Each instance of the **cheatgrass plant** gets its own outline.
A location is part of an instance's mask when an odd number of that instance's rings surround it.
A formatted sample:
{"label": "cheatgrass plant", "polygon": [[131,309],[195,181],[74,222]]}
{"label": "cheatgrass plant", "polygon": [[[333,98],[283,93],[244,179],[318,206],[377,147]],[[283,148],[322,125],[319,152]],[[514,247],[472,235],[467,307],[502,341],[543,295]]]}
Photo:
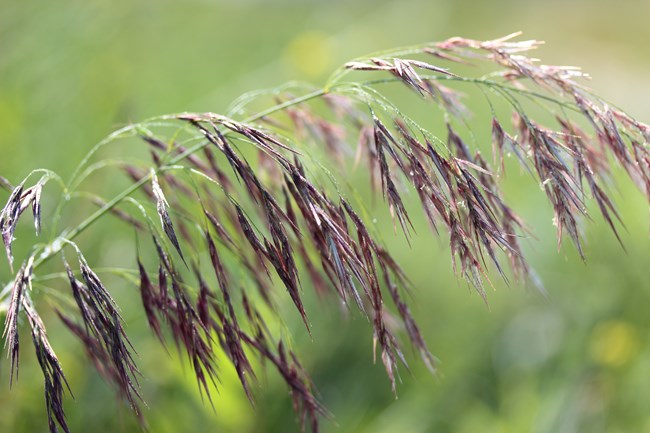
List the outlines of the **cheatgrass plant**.
{"label": "cheatgrass plant", "polygon": [[[44,376],[46,407],[50,431],[69,431],[62,403],[70,389],[39,311],[49,307],[76,338],[99,373],[113,385],[143,424],[142,405],[137,349],[128,339],[120,309],[100,275],[109,271],[128,275],[140,292],[139,299],[153,334],[164,345],[174,344],[188,356],[202,393],[207,394],[219,371],[217,360],[233,364],[246,395],[253,401],[258,361],[277,370],[290,391],[302,427],[316,431],[327,411],[316,396],[315,386],[293,350],[269,321],[282,322],[275,300],[289,296],[308,333],[311,325],[303,300],[308,292],[340,300],[347,308],[360,310],[371,324],[374,349],[384,366],[395,393],[398,365],[407,363],[400,336],[404,334],[432,372],[437,366],[405,299],[408,278],[383,244],[369,211],[348,174],[361,172],[389,211],[397,231],[408,239],[414,235],[407,193],[417,197],[434,235],[449,241],[452,269],[485,298],[492,267],[502,278],[541,285],[522,253],[521,241],[528,236],[526,225],[499,191],[509,157],[524,169],[512,176],[533,176],[552,206],[558,243],[567,237],[583,256],[580,226],[590,202],[618,238],[621,223],[610,194],[613,166],[620,166],[650,200],[650,128],[594,95],[583,83],[584,73],[573,67],[543,65],[526,54],[540,45],[538,41],[517,41],[511,36],[485,42],[462,38],[381,52],[353,60],[335,71],[322,89],[298,83],[247,94],[235,101],[228,113],[186,113],[161,116],[122,128],[91,149],[68,181],[48,170],[36,169],[18,183],[0,178],[8,197],[0,215],[0,229],[12,278],[2,283],[0,306],[6,317],[4,335],[13,381],[18,374],[19,334],[31,331],[34,349]],[[132,226],[136,253],[132,269],[94,269],[83,255],[96,246],[78,242],[78,238],[111,214]],[[18,222],[30,208],[37,235],[41,230],[41,197],[58,193],[50,184],[63,190],[43,229],[45,242],[35,243],[26,257],[15,258],[11,247]],[[491,130],[491,155],[483,154],[470,129],[471,104],[491,109],[491,124],[471,126]],[[108,197],[84,189],[89,179],[111,170],[130,182],[127,188]],[[414,93],[429,102],[435,128],[409,115],[410,96],[399,93]],[[105,159],[104,150],[126,140],[134,154],[147,157]],[[64,212],[82,199],[99,207],[83,219]],[[58,268],[59,289],[41,290],[42,270]],[[463,90],[480,90],[475,101],[463,99]],[[71,308],[56,308],[66,299]]]}

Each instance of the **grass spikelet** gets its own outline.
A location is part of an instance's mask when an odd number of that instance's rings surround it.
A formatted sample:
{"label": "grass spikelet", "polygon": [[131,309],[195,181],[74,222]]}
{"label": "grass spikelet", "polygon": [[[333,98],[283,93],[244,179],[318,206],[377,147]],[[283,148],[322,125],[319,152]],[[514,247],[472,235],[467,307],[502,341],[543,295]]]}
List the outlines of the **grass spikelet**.
{"label": "grass spikelet", "polygon": [[57,423],[62,428],[65,433],[70,433],[63,407],[63,398],[66,388],[71,395],[72,393],[59,361],[48,340],[44,323],[29,301],[23,300],[24,309],[30,325],[32,333],[32,338],[38,361],[44,376],[45,396],[49,429],[51,433],[58,433]]}
{"label": "grass spikelet", "polygon": [[156,201],[156,206],[163,230],[166,235],[180,256],[182,260],[186,263],[174,229],[173,224],[168,212],[169,205],[159,184],[156,174],[152,171],[151,177],[152,183],[152,191]]}

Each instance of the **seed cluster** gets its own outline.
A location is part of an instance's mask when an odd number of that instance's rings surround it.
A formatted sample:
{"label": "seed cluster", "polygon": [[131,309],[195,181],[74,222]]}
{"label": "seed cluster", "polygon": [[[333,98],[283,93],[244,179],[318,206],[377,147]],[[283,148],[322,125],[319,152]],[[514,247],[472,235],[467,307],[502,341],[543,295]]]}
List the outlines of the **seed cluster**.
{"label": "seed cluster", "polygon": [[[278,297],[286,293],[309,333],[312,325],[303,299],[305,288],[312,288],[321,297],[335,297],[348,308],[356,308],[372,323],[374,348],[384,366],[394,393],[398,384],[398,364],[408,365],[399,340],[403,332],[431,371],[436,371],[436,360],[429,351],[406,300],[409,279],[381,241],[363,206],[341,188],[328,188],[314,173],[318,167],[337,165],[342,172],[364,166],[371,188],[382,195],[395,224],[408,240],[416,235],[406,194],[415,191],[427,221],[436,235],[448,238],[453,268],[487,301],[485,287],[491,265],[506,281],[511,273],[518,281],[538,281],[524,257],[521,242],[529,230],[499,190],[506,168],[506,155],[512,154],[523,169],[538,179],[553,209],[559,244],[566,233],[582,255],[580,224],[592,199],[619,241],[620,219],[609,193],[613,162],[620,165],[650,200],[650,128],[602,101],[575,81],[586,76],[576,68],[541,65],[523,53],[540,45],[537,41],[514,42],[512,35],[488,42],[457,38],[408,50],[406,54],[462,66],[486,62],[499,68],[488,78],[467,78],[425,61],[394,54],[350,61],[337,73],[338,81],[311,99],[283,92],[276,95],[277,108],[245,121],[212,113],[187,113],[173,117],[200,144],[193,146],[157,137],[147,129],[137,131],[150,150],[153,163],[148,170],[124,163],[122,169],[142,193],[141,199],[130,198],[141,214],[118,208],[121,200],[92,199],[101,208],[131,225],[152,240],[149,248],[139,245],[137,265],[140,298],[150,328],[164,346],[170,340],[187,355],[202,393],[210,399],[210,388],[218,383],[218,353],[224,353],[235,369],[248,399],[255,400],[256,361],[273,366],[289,388],[301,425],[317,432],[320,418],[328,415],[298,357],[267,322],[270,316],[280,320]],[[63,234],[61,242],[74,246],[78,259],[78,271],[63,260],[70,291],[79,314],[57,314],[84,347],[90,361],[107,381],[113,384],[143,423],[135,350],[129,340],[117,304],[76,245]],[[31,299],[31,283],[39,264],[33,253],[19,269],[10,288],[4,335],[14,378],[19,354],[18,321],[21,312],[27,317],[44,377],[50,431],[68,430],[62,406],[66,380]],[[466,119],[471,111],[463,104],[461,93],[447,85],[471,83],[483,88],[487,99],[500,98],[513,108],[509,119],[492,111],[492,158],[485,158],[466,138],[454,119]],[[398,81],[444,110],[447,136],[441,139],[406,115],[378,90],[381,85]],[[15,228],[22,213],[32,205],[37,233],[40,227],[40,192],[51,175],[44,175],[33,187],[25,188],[25,180],[15,188],[2,177],[0,184],[12,192],[0,216],[0,227],[10,265]],[[522,99],[548,104],[557,124],[550,127],[529,117]],[[369,82],[341,80],[354,70],[369,74],[391,74]],[[328,157],[314,165],[316,149],[324,150]],[[310,102],[318,96],[323,103],[319,108]],[[161,225],[153,223],[155,212]]]}

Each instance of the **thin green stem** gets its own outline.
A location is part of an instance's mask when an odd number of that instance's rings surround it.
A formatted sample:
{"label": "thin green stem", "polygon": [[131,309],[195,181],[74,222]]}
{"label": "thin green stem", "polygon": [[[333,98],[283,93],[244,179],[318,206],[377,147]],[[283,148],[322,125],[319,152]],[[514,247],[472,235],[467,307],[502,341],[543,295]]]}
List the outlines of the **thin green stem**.
{"label": "thin green stem", "polygon": [[[447,81],[471,83],[485,86],[491,88],[496,88],[515,93],[544,100],[556,104],[561,107],[567,108],[577,112],[581,111],[574,104],[537,92],[505,85],[496,81],[480,78],[457,77],[433,75],[422,75],[421,78],[429,80]],[[386,78],[363,82],[364,85],[370,85],[400,82],[402,81],[398,78]]]}

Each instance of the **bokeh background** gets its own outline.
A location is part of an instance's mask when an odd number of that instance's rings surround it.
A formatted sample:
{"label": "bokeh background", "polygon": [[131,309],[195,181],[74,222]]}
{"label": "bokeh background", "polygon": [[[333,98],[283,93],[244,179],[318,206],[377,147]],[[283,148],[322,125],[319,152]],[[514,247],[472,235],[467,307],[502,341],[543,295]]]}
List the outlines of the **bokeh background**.
{"label": "bokeh background", "polygon": [[[548,41],[536,54],[549,64],[577,64],[592,74],[591,88],[646,123],[650,122],[650,59],[648,55],[650,4],[647,0],[499,1],[440,0],[362,1],[109,0],[21,1],[0,0],[0,174],[16,182],[37,166],[69,174],[89,147],[120,126],[158,114],[186,111],[223,111],[240,93],[297,79],[321,83],[336,66],[355,56],[386,48],[460,35],[480,39],[494,38],[522,29],[527,37]],[[295,321],[294,342],[334,418],[322,424],[325,432],[550,432],[650,432],[650,305],[648,207],[640,193],[621,176],[615,199],[627,229],[622,232],[626,253],[598,217],[585,225],[587,265],[583,264],[569,243],[557,252],[550,210],[536,184],[515,177],[505,186],[516,209],[528,220],[538,238],[527,246],[529,260],[547,287],[548,297],[516,284],[508,287],[495,278],[495,290],[489,294],[489,308],[451,273],[447,244],[423,235],[410,248],[386,235],[415,285],[413,309],[432,351],[441,361],[439,374],[432,377],[411,353],[411,373],[403,370],[396,400],[381,365],[373,365],[370,325],[359,317],[342,318],[339,309],[307,296],[314,330],[313,342]],[[155,344],[138,309],[137,292],[117,288],[145,374],[143,387],[150,432],[290,432],[299,430],[286,389],[271,369],[261,380],[256,409],[250,407],[231,369],[224,367],[214,410],[202,401],[188,365]],[[67,337],[52,315],[45,317],[76,398],[65,401],[72,432],[140,432],[128,410],[85,362],[82,349]],[[9,390],[9,367],[4,355],[0,360],[0,433],[47,432],[41,377],[25,331],[19,381]],[[121,256],[133,239],[120,225],[86,236],[83,242],[97,246],[89,255],[103,264]],[[6,283],[10,277],[6,264],[0,265],[0,282]],[[488,113],[477,112],[474,122],[486,124]],[[27,230],[18,243],[34,240]]]}

